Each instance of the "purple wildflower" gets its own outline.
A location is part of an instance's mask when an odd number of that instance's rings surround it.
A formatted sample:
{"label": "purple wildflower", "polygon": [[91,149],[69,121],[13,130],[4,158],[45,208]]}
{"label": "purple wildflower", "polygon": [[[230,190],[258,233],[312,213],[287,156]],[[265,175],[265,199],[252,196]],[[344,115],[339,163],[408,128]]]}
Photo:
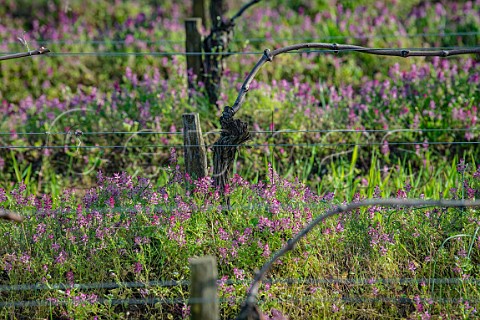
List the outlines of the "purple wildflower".
{"label": "purple wildflower", "polygon": [[464,159],[461,159],[459,163],[457,165],[457,169],[458,173],[464,173],[466,169],[466,165]]}
{"label": "purple wildflower", "polygon": [[461,248],[457,253],[458,256],[462,258],[465,258],[467,255],[467,253],[464,248]]}
{"label": "purple wildflower", "polygon": [[190,308],[190,306],[188,305],[184,305],[182,308],[182,318],[185,319],[189,318],[191,313]]}
{"label": "purple wildflower", "polygon": [[73,284],[74,282],[74,275],[73,271],[69,270],[71,271],[66,272],[65,276],[69,284]]}
{"label": "purple wildflower", "polygon": [[230,238],[228,233],[222,228],[219,228],[219,231],[218,231],[220,239],[223,240],[227,241]]}
{"label": "purple wildflower", "polygon": [[62,265],[66,262],[67,258],[67,254],[63,249],[57,256],[55,259],[55,263],[61,265]]}
{"label": "purple wildflower", "polygon": [[410,261],[408,265],[408,270],[412,272],[413,273],[415,273],[415,271],[417,268],[414,262]]}
{"label": "purple wildflower", "polygon": [[336,312],[340,311],[340,309],[336,304],[332,304],[332,312],[336,313]]}
{"label": "purple wildflower", "polygon": [[0,202],[4,202],[9,198],[7,198],[5,190],[2,188],[0,188]]}
{"label": "purple wildflower", "polygon": [[133,265],[133,269],[134,273],[139,274],[143,269],[143,265],[139,262],[135,262]]}
{"label": "purple wildflower", "polygon": [[384,140],[382,144],[381,149],[382,154],[387,155],[388,155],[390,151],[388,143],[388,141]]}
{"label": "purple wildflower", "polygon": [[[478,179],[480,180],[480,164],[477,168],[477,171],[473,174],[473,178]],[[0,198],[1,196],[1,191],[0,193]]]}
{"label": "purple wildflower", "polygon": [[235,269],[234,267],[233,272],[237,280],[244,280],[245,277],[244,270],[236,268]]}

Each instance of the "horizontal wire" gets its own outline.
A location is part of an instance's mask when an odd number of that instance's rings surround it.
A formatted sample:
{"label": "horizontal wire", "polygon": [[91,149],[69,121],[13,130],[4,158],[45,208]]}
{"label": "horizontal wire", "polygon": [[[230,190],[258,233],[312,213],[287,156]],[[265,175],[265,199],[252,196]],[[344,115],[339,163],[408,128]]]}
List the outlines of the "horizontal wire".
{"label": "horizontal wire", "polygon": [[[81,131],[81,135],[96,135],[119,134],[130,134],[134,135],[139,134],[154,134],[177,135],[181,135],[184,133],[181,131],[170,132],[164,131],[137,131],[133,132],[117,131],[109,131],[87,132]],[[0,135],[70,135],[74,136],[76,131],[56,132],[51,132],[45,131],[47,132],[0,132]]]}
{"label": "horizontal wire", "polygon": [[45,290],[54,290],[77,289],[81,290],[102,289],[129,288],[163,287],[182,286],[187,286],[191,283],[188,281],[181,281],[171,280],[169,281],[150,281],[146,283],[142,282],[119,282],[121,283],[113,282],[87,283],[85,284],[65,284],[61,283],[57,284],[30,284],[8,285],[0,285],[0,292],[13,291]]}
{"label": "horizontal wire", "polygon": [[[270,134],[272,135],[294,133],[381,133],[412,132],[461,132],[480,131],[480,127],[475,128],[436,128],[414,129],[405,128],[397,129],[329,129],[307,130],[309,129],[301,130],[292,129],[272,130],[262,130],[248,131],[252,134]],[[81,135],[110,135],[108,134],[137,135],[143,134],[147,135],[151,134],[174,135],[184,135],[183,131],[168,132],[166,131],[137,131],[133,132],[117,131],[109,131],[87,132],[81,131]],[[0,135],[75,135],[74,131],[66,132],[49,132],[0,132]],[[220,130],[216,131],[204,132],[203,135],[212,134],[221,134]]]}
{"label": "horizontal wire", "polygon": [[436,128],[414,129],[407,128],[401,129],[335,129],[301,130],[292,129],[278,130],[266,130],[250,131],[248,132],[253,133],[272,134],[273,135],[285,133],[385,133],[392,132],[390,133],[401,132],[450,132],[461,131],[459,132],[468,131],[480,131],[480,127],[478,128]]}
{"label": "horizontal wire", "polygon": [[[342,296],[325,298],[308,296],[300,298],[275,298],[277,299],[264,298],[265,302],[270,301],[281,303],[291,302],[289,303],[315,302],[359,303],[376,303],[380,302],[385,303],[393,303],[400,304],[413,303],[415,302],[414,297],[397,296],[393,297],[383,296],[380,295],[376,297],[364,297],[356,295],[351,296]],[[479,303],[480,299],[466,299],[461,296],[457,298],[443,298],[431,297],[419,298],[418,301],[423,303],[454,304],[458,305],[460,303],[467,301],[475,305]]]}
{"label": "horizontal wire", "polygon": [[[155,224],[150,226],[133,226],[135,227],[130,226],[127,230],[136,231],[150,229],[158,229]],[[104,224],[101,226],[107,229],[114,230],[118,230],[125,229],[125,226],[121,226],[121,222],[117,222],[112,225],[108,225]],[[266,207],[262,209],[268,210],[269,213],[270,211],[270,206],[264,205]],[[254,210],[252,209],[259,208],[260,207],[249,207],[251,208],[246,207],[245,209]],[[420,208],[415,208],[418,209],[426,209],[431,207],[418,207]],[[126,210],[125,213],[129,213],[133,210]],[[305,207],[301,207],[303,208],[293,208],[296,209],[305,209]],[[231,208],[237,210],[239,210],[236,208]],[[312,208],[310,207],[306,207],[310,209]],[[207,210],[204,208],[200,208],[205,210]],[[165,214],[168,211],[164,211]],[[168,212],[174,212],[172,211],[174,210],[170,211]],[[220,208],[217,210],[221,210]],[[94,225],[96,224],[91,224]]]}
{"label": "horizontal wire", "polygon": [[[297,278],[288,278],[286,279],[265,279],[262,283],[273,284],[306,285],[343,284],[360,285],[395,284],[446,284],[450,285],[461,284],[467,284],[480,285],[480,279],[444,278],[382,278],[378,279],[372,278],[347,279],[339,278],[323,278],[319,279],[309,278],[305,279]],[[191,281],[185,280],[157,280],[159,281],[139,282],[105,282],[80,284],[76,283],[72,284],[59,283],[57,284],[41,284],[43,283],[32,284],[0,285],[0,292],[20,291],[41,290],[55,290],[76,289],[81,290],[104,289],[129,288],[169,287],[180,286],[190,286]],[[227,280],[225,281],[217,280],[218,283],[224,285],[241,285],[250,284],[251,280],[246,279],[244,280]]]}
{"label": "horizontal wire", "polygon": [[243,55],[263,55],[263,52],[258,51],[256,52],[212,52],[208,53],[200,52],[59,52],[61,53],[53,52],[49,53],[48,56],[53,57],[76,56],[111,56],[115,57],[132,56],[198,56],[203,55],[220,56]]}
{"label": "horizontal wire", "polygon": [[[289,210],[294,209],[327,209],[327,203],[330,207],[337,204],[329,202],[325,200],[320,200],[316,203],[300,203],[290,203],[288,204],[280,203],[275,206],[281,209]],[[83,210],[87,213],[131,213],[134,211],[138,211],[137,206],[132,205],[130,206],[117,206],[113,208],[105,208],[85,207]],[[271,205],[267,203],[261,204],[239,205],[234,203],[230,205],[231,210],[235,210],[271,209]],[[170,213],[178,209],[178,205],[153,205],[153,207],[146,205],[142,206],[142,210],[146,206],[154,212]],[[16,213],[37,215],[36,214],[50,213],[48,211],[44,211],[41,209],[29,210],[15,210]],[[221,205],[215,205],[211,204],[207,206],[192,206],[190,210],[198,210],[199,207],[203,210],[218,209]],[[426,208],[430,208],[428,207],[419,207],[416,209]],[[133,229],[140,229],[136,225]],[[145,226],[145,228],[150,228],[153,226]],[[52,211],[54,212],[58,209],[54,209]],[[57,216],[61,216],[60,212]],[[93,187],[88,189],[95,189]],[[118,221],[114,224],[120,223]],[[106,227],[112,227],[112,225]]]}
{"label": "horizontal wire", "polygon": [[[147,297],[149,298],[134,298],[120,299],[98,298],[89,301],[87,297],[85,300],[75,300],[75,296],[68,300],[58,300],[54,298],[50,300],[30,300],[18,301],[0,302],[0,308],[17,307],[32,307],[47,306],[93,304],[124,305],[132,305],[181,304],[186,305],[194,303],[211,303],[213,300],[206,298],[174,298],[172,299]],[[278,303],[289,302],[328,302],[351,303],[375,303],[380,302],[403,303],[411,303],[414,299],[406,297],[390,297],[382,296],[372,297],[350,296],[323,298],[311,297],[293,298],[264,299],[267,301],[274,301]],[[419,298],[419,302],[435,302],[441,304],[457,304],[466,301],[473,304],[480,303],[480,299],[465,299],[464,297],[454,298],[443,298],[430,297],[426,298]],[[231,299],[227,298],[218,298],[214,300],[223,303],[227,302],[232,303]],[[234,296],[235,303],[240,303],[244,297]]]}
{"label": "horizontal wire", "polygon": [[[469,284],[480,285],[480,279],[473,279],[451,278],[385,278],[377,279],[373,278],[369,279],[365,278],[355,279],[344,279],[340,278],[336,279],[326,279],[292,279],[294,280],[298,280],[298,282],[292,282],[295,284],[306,284],[310,285],[323,284],[343,284],[364,285],[387,284],[457,284]],[[272,281],[265,280],[261,282],[274,284],[278,282],[276,280]],[[279,283],[285,283],[281,279]],[[286,283],[290,284],[289,282]]]}
{"label": "horizontal wire", "polygon": [[[269,284],[309,285],[332,284],[370,285],[383,284],[450,284],[467,284],[480,285],[480,280],[476,279],[448,278],[389,278],[377,279],[373,278],[349,279],[302,279],[288,278],[286,279],[265,279],[264,283]],[[112,282],[102,283],[76,284],[38,284],[4,285],[0,286],[0,291],[4,292],[34,290],[60,290],[75,289],[80,290],[103,289],[126,288],[145,288],[154,287],[189,286],[191,281],[183,280],[181,281],[171,280],[169,281],[131,282],[116,283]],[[175,304],[188,302],[201,303],[206,303],[208,299],[186,299],[182,298],[172,299],[157,298],[129,299],[119,299],[97,298],[93,303],[98,304],[155,304],[159,303],[164,304]],[[87,301],[75,301],[71,300],[34,300],[26,301],[0,302],[0,307],[28,307],[58,305],[77,303],[92,303]],[[327,299],[318,298],[308,299],[303,298],[295,300],[301,301],[314,300],[352,302],[370,302],[389,301],[401,299],[402,301],[409,300],[409,298],[387,297],[377,297],[373,298],[356,296]],[[245,285],[249,284],[250,280],[229,280],[225,281],[217,280],[218,285],[236,285],[240,284]],[[444,303],[458,302],[458,299],[451,298],[449,299],[422,298],[421,301],[428,300]],[[278,299],[278,301],[291,301],[291,299]],[[229,300],[224,298],[219,300],[224,302]]]}
{"label": "horizontal wire", "polygon": [[121,305],[140,305],[144,304],[153,305],[160,303],[161,304],[179,304],[181,303],[186,304],[188,301],[188,299],[182,298],[173,299],[155,298],[147,298],[137,299],[133,298],[127,299],[118,299],[98,298],[92,303],[87,300],[85,301],[74,301],[74,297],[69,300],[59,300],[55,301],[47,300],[34,300],[18,301],[0,302],[0,308],[16,307],[34,307],[47,306],[70,305],[75,304],[79,305],[84,304],[98,304]]}
{"label": "horizontal wire", "polygon": [[[449,142],[431,141],[409,142],[389,142],[385,140],[384,142],[356,143],[302,143],[292,144],[286,143],[242,144],[222,144],[221,147],[243,147],[250,148],[273,147],[328,147],[351,146],[351,147],[358,146],[362,147],[371,146],[382,146],[387,143],[389,146],[424,145],[476,145],[480,144],[480,141],[455,141]],[[93,146],[74,145],[54,146],[29,146],[7,145],[0,145],[0,149],[30,149],[34,150],[47,149],[116,149],[139,148],[173,148],[194,147],[203,146],[209,148],[216,147],[213,145],[201,145],[197,144],[193,145],[175,144],[149,145],[115,145]]]}
{"label": "horizontal wire", "polygon": [[[276,205],[280,210],[313,209],[328,209],[336,204],[320,199],[318,203],[310,203],[307,205],[298,203],[286,204],[281,203]],[[133,205],[131,206],[126,206],[101,209],[103,208],[84,208],[85,212],[93,214],[98,213],[133,213],[139,210]],[[244,205],[232,204],[229,209],[236,210],[252,210],[257,209],[270,210],[272,205],[266,203],[264,204],[258,204]],[[141,209],[149,208],[151,212],[158,213],[172,213],[179,208],[176,206],[162,206],[156,205],[152,208],[147,205],[143,205]],[[28,216],[30,214],[36,215],[45,213],[48,214],[52,214],[47,211],[42,212],[42,208],[38,210],[15,210],[16,213]],[[189,211],[195,211],[199,209],[206,210],[216,209],[220,210],[222,206],[219,204],[217,205],[212,205],[196,207],[191,207]],[[118,226],[124,221],[118,221],[109,225],[102,222],[104,228],[123,229],[123,226]],[[152,224],[147,226],[136,226],[130,227],[131,230],[150,229],[154,227]],[[56,217],[61,217],[62,214],[52,210],[56,215]],[[419,207],[415,209],[422,209],[431,208],[427,206],[428,207]],[[91,223],[91,225],[95,225],[95,223]]]}
{"label": "horizontal wire", "polygon": [[[83,209],[89,213],[130,213],[133,211],[138,211],[134,204],[131,206],[125,206],[110,208],[95,208],[87,207]],[[266,204],[259,205],[255,204],[244,206],[234,204],[230,206],[233,209],[253,209],[255,208],[266,209],[270,208],[270,205]],[[178,206],[167,206],[155,205],[152,209],[155,213],[162,209],[162,212],[172,212],[176,209],[178,209]],[[50,213],[47,211],[42,212],[41,208],[37,210],[15,210],[15,213],[28,214],[33,214],[33,215],[45,213]],[[302,206],[302,208],[324,208],[324,205],[318,204],[313,205],[311,204],[307,206]],[[203,206],[200,208],[207,210],[217,208],[221,205],[210,205],[208,206]],[[287,205],[279,204],[278,206],[281,210],[281,208],[291,208]],[[150,228],[152,226],[146,226],[146,228]],[[56,208],[51,211],[56,211]],[[131,229],[138,228],[137,226]]]}
{"label": "horizontal wire", "polygon": [[[196,56],[203,55],[220,56],[243,55],[263,55],[265,51],[239,52],[241,51],[231,52],[226,51],[222,52],[120,52],[114,51],[116,52],[51,52],[46,54],[51,57],[74,56],[116,56],[120,57],[125,56]],[[314,53],[334,53],[336,54],[345,52],[382,51],[386,50],[409,51],[423,51],[440,50],[463,49],[480,49],[478,46],[452,46],[448,47],[440,47],[418,48],[354,48],[341,50],[319,49],[305,49],[286,52],[284,53],[291,54]],[[9,52],[3,52],[2,54],[12,54]]]}
{"label": "horizontal wire", "polygon": [[[415,301],[413,297],[397,297],[380,296],[375,297],[350,296],[334,297],[329,298],[311,297],[294,298],[290,298],[264,299],[267,301],[274,301],[278,303],[288,302],[292,303],[293,302],[301,303],[302,302],[326,302],[349,303],[376,303],[380,302],[385,303],[394,303],[399,304],[414,303]],[[418,299],[419,302],[427,303],[450,304],[456,304],[458,307],[458,304],[467,301],[471,304],[476,305],[480,303],[480,299],[466,299],[461,296],[457,298],[439,298],[435,297],[421,298]]]}
{"label": "horizontal wire", "polygon": [[[251,43],[270,41],[277,41],[275,42],[286,41],[331,40],[344,39],[342,40],[351,39],[365,39],[388,38],[406,38],[429,37],[440,37],[440,38],[456,36],[467,36],[480,35],[480,32],[472,31],[466,32],[431,33],[405,34],[380,34],[356,36],[348,35],[309,37],[284,38],[268,37],[247,38],[243,39],[239,38],[235,38],[231,41],[235,43],[253,42]],[[125,44],[127,40],[88,40],[84,41],[68,40],[69,39],[63,40],[43,39],[34,41],[39,44],[98,44]],[[176,40],[158,40],[136,39],[133,41],[141,41],[142,43],[153,44],[171,43],[176,44],[181,44],[185,43],[186,39]],[[17,41],[6,42],[8,45],[15,44],[22,45]]]}

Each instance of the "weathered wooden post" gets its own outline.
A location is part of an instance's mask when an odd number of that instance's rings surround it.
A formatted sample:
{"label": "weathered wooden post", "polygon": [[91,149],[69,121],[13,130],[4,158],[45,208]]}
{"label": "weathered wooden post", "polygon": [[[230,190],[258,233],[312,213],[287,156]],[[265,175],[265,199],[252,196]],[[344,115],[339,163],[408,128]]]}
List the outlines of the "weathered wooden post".
{"label": "weathered wooden post", "polygon": [[[202,20],[199,18],[189,18],[185,20],[186,41],[185,45],[187,56],[186,55],[187,65],[187,71],[192,70],[193,74],[197,76],[197,81],[199,80],[202,74],[203,65],[202,58],[202,38],[200,33],[201,23]],[[195,88],[195,84],[188,76],[188,85],[189,89]]]}
{"label": "weathered wooden post", "polygon": [[207,28],[208,26],[208,22],[207,15],[206,10],[207,12],[207,7],[206,0],[193,0],[193,1],[192,5],[193,17],[202,19],[202,23],[203,27]]}
{"label": "weathered wooden post", "polygon": [[208,175],[207,163],[206,150],[202,134],[198,113],[189,113],[187,114],[183,114],[184,148],[186,172],[194,179],[202,178]]}
{"label": "weathered wooden post", "polygon": [[217,294],[217,269],[215,256],[205,256],[192,259],[190,263],[191,280],[190,287],[190,297],[189,302],[192,320],[215,320],[219,319],[219,310]]}

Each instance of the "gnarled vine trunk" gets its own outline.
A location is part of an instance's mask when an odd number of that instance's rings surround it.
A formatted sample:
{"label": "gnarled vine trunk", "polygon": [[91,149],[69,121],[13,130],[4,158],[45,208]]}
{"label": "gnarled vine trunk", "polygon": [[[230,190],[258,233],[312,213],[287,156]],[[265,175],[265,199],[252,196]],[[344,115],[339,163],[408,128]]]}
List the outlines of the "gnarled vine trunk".
{"label": "gnarled vine trunk", "polygon": [[[238,147],[240,145],[250,139],[250,135],[247,123],[233,117],[234,113],[232,107],[226,106],[222,115],[220,118],[222,129],[221,138],[213,145],[214,157],[214,170],[213,175],[215,186],[219,189],[222,194],[225,192],[225,187],[228,183],[228,178],[230,174]],[[228,196],[225,199],[228,208],[230,208],[230,204]]]}

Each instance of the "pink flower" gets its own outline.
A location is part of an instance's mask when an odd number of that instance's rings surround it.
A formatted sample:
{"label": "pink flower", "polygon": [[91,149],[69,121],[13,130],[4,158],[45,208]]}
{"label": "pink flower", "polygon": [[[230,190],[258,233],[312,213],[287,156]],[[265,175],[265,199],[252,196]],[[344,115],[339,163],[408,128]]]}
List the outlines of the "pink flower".
{"label": "pink flower", "polygon": [[115,204],[115,201],[113,197],[110,197],[109,200],[108,205],[112,208],[114,208]]}

